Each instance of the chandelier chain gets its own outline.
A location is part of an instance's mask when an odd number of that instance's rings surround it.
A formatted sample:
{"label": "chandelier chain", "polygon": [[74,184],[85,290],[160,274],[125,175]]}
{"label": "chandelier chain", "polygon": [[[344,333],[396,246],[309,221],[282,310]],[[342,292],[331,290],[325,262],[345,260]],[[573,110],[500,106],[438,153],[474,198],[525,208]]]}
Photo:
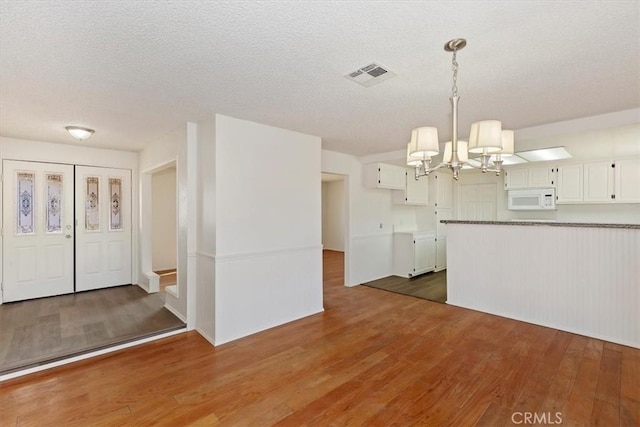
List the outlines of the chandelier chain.
{"label": "chandelier chain", "polygon": [[453,76],[452,97],[457,97],[458,95],[457,79],[458,69],[458,63],[456,59],[457,48],[453,50],[452,64]]}

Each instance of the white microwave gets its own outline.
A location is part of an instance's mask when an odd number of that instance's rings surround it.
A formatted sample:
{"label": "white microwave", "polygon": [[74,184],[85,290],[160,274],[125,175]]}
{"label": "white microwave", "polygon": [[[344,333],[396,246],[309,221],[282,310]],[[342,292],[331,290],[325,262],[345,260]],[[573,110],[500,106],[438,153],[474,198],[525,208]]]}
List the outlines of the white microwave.
{"label": "white microwave", "polygon": [[508,191],[508,210],[556,210],[555,197],[555,188],[531,188],[533,189],[511,190]]}

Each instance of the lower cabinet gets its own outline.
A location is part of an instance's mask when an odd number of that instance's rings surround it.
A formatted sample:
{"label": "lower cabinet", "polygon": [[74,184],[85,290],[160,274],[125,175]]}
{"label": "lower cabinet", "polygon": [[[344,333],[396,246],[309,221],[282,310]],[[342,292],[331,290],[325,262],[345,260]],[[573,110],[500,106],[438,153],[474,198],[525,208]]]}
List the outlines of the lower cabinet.
{"label": "lower cabinet", "polygon": [[436,265],[436,247],[435,234],[427,232],[401,232],[394,233],[393,244],[394,275],[409,278],[434,270]]}

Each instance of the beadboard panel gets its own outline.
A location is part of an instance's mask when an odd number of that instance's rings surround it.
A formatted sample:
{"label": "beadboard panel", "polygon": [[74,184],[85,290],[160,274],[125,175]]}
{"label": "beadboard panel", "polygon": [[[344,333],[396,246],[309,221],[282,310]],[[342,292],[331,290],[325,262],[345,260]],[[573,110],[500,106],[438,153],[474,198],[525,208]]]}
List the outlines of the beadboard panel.
{"label": "beadboard panel", "polygon": [[351,276],[351,286],[364,283],[381,278],[389,276],[393,274],[393,234],[386,233],[364,236],[357,236],[352,238],[350,247],[351,251],[350,264]]}
{"label": "beadboard panel", "polygon": [[322,246],[282,249],[275,251],[256,252],[244,255],[216,256],[215,261],[215,344],[219,345],[254,333],[323,311],[322,278]]}
{"label": "beadboard panel", "polygon": [[215,258],[213,255],[198,251],[196,255],[197,275],[197,287],[196,312],[196,330],[206,339],[213,344],[215,344],[215,282]]}
{"label": "beadboard panel", "polygon": [[468,308],[635,347],[640,349],[640,311],[638,307],[640,296],[640,230],[625,229],[569,227],[447,224],[448,257],[447,291],[449,304]]}

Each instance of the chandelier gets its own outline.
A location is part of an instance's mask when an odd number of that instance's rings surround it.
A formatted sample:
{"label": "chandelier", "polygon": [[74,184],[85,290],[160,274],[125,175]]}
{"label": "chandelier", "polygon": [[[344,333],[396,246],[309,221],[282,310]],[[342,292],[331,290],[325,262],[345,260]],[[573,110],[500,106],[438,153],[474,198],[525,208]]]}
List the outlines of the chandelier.
{"label": "chandelier", "polygon": [[[452,110],[452,124],[451,141],[446,142],[442,162],[435,166],[431,166],[432,157],[440,153],[437,127],[420,127],[412,130],[410,142],[407,147],[407,165],[415,167],[415,180],[427,175],[431,172],[441,168],[447,168],[453,170],[453,178],[457,180],[459,176],[459,171],[466,165],[480,169],[483,173],[488,172],[495,172],[498,177],[502,170],[503,158],[514,154],[514,132],[510,130],[502,130],[502,123],[497,120],[486,120],[474,122],[471,127],[468,141],[458,140],[458,91],[457,84],[458,64],[455,56],[459,50],[465,47],[467,43],[465,39],[452,39],[445,44],[444,49],[448,52],[452,52],[452,64],[453,76],[452,93],[450,98]],[[475,166],[469,163],[469,153],[480,154],[479,166]],[[491,159],[494,163],[491,168]]]}

